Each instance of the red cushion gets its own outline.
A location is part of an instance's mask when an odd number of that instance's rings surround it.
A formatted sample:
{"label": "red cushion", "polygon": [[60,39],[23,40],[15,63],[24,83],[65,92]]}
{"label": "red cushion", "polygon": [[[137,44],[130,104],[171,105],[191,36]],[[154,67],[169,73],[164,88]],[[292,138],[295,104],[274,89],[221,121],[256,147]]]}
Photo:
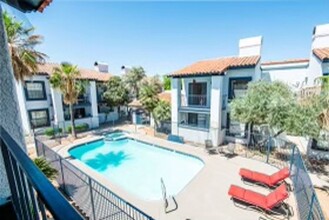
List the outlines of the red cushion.
{"label": "red cushion", "polygon": [[271,185],[274,185],[282,181],[290,176],[290,173],[289,168],[286,167],[282,169],[278,172],[277,172],[270,176],[270,181]]}
{"label": "red cushion", "polygon": [[247,190],[241,187],[235,185],[231,185],[228,194],[234,198],[256,206],[260,207],[264,209],[267,209],[267,201],[265,196],[256,192],[249,190]]}
{"label": "red cushion", "polygon": [[241,168],[239,173],[240,175],[241,176],[246,179],[252,180],[252,181],[264,183],[268,185],[272,185],[270,178],[271,177],[265,174],[254,171],[249,170],[247,169]]}
{"label": "red cushion", "polygon": [[285,184],[282,184],[272,192],[266,197],[266,203],[267,209],[271,209],[288,198],[288,194],[289,195]]}

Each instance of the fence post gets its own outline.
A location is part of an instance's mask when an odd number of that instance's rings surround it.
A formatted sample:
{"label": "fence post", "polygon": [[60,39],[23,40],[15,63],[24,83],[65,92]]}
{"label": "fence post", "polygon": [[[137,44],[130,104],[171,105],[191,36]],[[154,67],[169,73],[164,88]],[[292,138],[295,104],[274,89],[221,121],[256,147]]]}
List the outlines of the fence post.
{"label": "fence post", "polygon": [[41,143],[43,153],[43,157],[46,157],[45,151],[45,147],[43,143]]}
{"label": "fence post", "polygon": [[59,155],[59,157],[60,167],[62,179],[63,189],[66,195],[67,194],[68,194],[66,190],[66,186],[65,181],[63,168],[62,159]]}
{"label": "fence post", "polygon": [[41,156],[40,155],[39,149],[38,146],[38,141],[36,137],[34,135],[35,150],[36,148],[37,157]]}
{"label": "fence post", "polygon": [[88,175],[88,181],[89,185],[90,195],[92,210],[93,216],[93,220],[96,220],[96,215],[95,211],[94,202],[92,190],[92,182],[90,177]]}
{"label": "fence post", "polygon": [[294,161],[294,157],[296,145],[293,145],[293,147],[290,160],[290,174],[291,172]]}
{"label": "fence post", "polygon": [[308,215],[307,220],[310,220],[312,217],[312,209],[315,198],[315,192],[313,192],[311,201],[309,209],[309,211]]}
{"label": "fence post", "polygon": [[266,163],[270,162],[269,161],[271,146],[271,142],[272,140],[271,136],[269,136],[267,148],[267,156]]}

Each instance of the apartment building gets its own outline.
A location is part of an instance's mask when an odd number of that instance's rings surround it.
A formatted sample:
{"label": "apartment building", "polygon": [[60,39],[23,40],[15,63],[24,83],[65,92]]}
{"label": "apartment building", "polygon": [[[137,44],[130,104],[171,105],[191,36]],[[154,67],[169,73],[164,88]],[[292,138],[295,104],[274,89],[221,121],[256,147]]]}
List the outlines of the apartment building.
{"label": "apartment building", "polygon": [[[25,134],[31,134],[32,130],[42,129],[56,125],[66,129],[70,124],[70,117],[69,106],[64,103],[61,92],[57,89],[52,88],[49,79],[53,71],[53,67],[59,67],[59,64],[47,63],[39,66],[39,70],[34,76],[25,79],[24,83],[17,83],[16,86],[23,127]],[[85,69],[80,68],[80,79],[86,81],[85,93],[80,95],[78,98],[78,102],[73,106],[75,120],[76,124],[88,124],[89,128],[94,128],[99,127],[99,124],[109,121],[117,120],[119,116],[117,108],[112,108],[108,109],[105,102],[102,98],[102,94],[104,91],[104,85],[112,75],[108,72],[108,68],[106,64],[102,64],[95,62],[95,70]]]}
{"label": "apartment building", "polygon": [[230,114],[230,108],[229,104],[232,99],[244,95],[248,87],[248,83],[253,81],[262,80],[274,81],[277,80],[288,83],[293,89],[297,91],[301,89],[314,86],[318,77],[329,73],[329,24],[324,25],[319,25],[314,28],[312,40],[310,48],[310,54],[308,58],[266,62],[262,61],[262,54],[263,38],[260,36],[242,39],[239,42],[239,53],[235,56],[218,58],[207,60],[199,61],[172,73],[171,77],[172,89],[171,93],[172,115],[172,133],[178,135],[183,136],[186,140],[196,142],[203,143],[207,139],[211,139],[214,145],[218,145],[226,141],[244,141],[246,130],[246,126],[231,119]]}

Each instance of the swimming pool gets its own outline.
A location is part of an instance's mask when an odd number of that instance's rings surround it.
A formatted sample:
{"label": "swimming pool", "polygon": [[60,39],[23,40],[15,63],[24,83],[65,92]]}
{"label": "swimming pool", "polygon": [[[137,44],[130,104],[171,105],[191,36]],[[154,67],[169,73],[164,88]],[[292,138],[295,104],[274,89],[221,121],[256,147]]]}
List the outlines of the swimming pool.
{"label": "swimming pool", "polygon": [[144,200],[158,200],[162,198],[160,179],[164,180],[168,195],[177,195],[202,168],[204,165],[202,161],[195,157],[172,151],[127,138],[126,139],[115,141],[107,141],[101,140],[78,146],[69,150],[70,155],[81,161],[85,164],[103,175],[111,181],[131,193]]}

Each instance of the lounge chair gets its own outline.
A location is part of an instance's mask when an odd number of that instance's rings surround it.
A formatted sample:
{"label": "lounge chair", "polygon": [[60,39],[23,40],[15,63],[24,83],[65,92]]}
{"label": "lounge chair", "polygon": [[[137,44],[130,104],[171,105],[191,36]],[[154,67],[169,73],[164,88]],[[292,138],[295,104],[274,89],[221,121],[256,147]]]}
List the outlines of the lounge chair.
{"label": "lounge chair", "polygon": [[[240,169],[239,173],[241,177],[243,182],[247,184],[249,183],[253,183],[258,185],[262,185],[267,187],[274,188],[281,184],[284,180],[290,176],[290,173],[289,168],[286,167],[271,175],[269,175],[250,170],[243,168]],[[290,187],[286,182],[284,183],[286,183],[288,187]]]}
{"label": "lounge chair", "polygon": [[184,140],[183,137],[177,135],[173,135],[172,134],[168,135],[167,141],[168,140],[174,142],[180,143],[184,144]]}
{"label": "lounge chair", "polygon": [[283,202],[289,197],[289,194],[285,184],[282,184],[272,192],[267,195],[264,195],[235,185],[231,185],[228,193],[233,201],[235,206],[245,209],[251,208],[264,214],[268,218],[280,218],[274,215],[284,216],[279,219],[288,219],[290,215],[293,215],[293,212],[289,205]]}

